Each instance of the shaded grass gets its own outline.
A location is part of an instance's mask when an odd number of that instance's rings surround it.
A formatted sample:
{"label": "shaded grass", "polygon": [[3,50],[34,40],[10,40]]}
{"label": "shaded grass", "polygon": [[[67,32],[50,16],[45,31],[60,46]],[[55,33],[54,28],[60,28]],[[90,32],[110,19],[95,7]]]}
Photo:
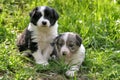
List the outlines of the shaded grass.
{"label": "shaded grass", "polygon": [[[117,3],[114,3],[113,0],[73,0],[40,0],[32,0],[34,1],[26,0],[1,0],[0,3],[0,10],[1,8],[0,15],[0,64],[0,78],[4,80],[24,80],[31,79],[36,80],[42,78],[40,77],[46,78],[46,77],[50,80],[57,80],[55,79],[62,80],[77,80],[81,79],[86,80],[84,79],[97,80],[119,80],[120,78],[120,64],[119,66],[120,60],[120,51],[119,53],[120,47],[120,4],[118,0],[117,1]],[[80,68],[78,75],[73,78],[68,79],[64,74],[65,74],[65,72],[69,67],[62,62],[50,61],[50,65],[46,67],[42,67],[39,65],[35,64],[33,59],[31,59],[21,56],[21,54],[17,51],[16,44],[16,38],[18,34],[22,32],[24,28],[28,25],[29,21],[29,13],[33,8],[37,6],[42,6],[40,5],[45,5],[50,6],[56,9],[60,16],[59,21],[59,33],[66,32],[70,31],[78,33],[83,39],[83,44],[85,45],[86,49],[86,56],[85,60],[83,64]]]}

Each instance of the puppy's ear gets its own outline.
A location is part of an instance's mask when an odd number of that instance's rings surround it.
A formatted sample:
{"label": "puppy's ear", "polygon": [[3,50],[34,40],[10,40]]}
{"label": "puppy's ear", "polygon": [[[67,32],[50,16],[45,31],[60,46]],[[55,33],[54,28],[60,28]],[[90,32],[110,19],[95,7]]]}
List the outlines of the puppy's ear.
{"label": "puppy's ear", "polygon": [[38,7],[34,8],[29,14],[31,18],[32,17],[38,9]]}
{"label": "puppy's ear", "polygon": [[58,40],[62,35],[63,34],[59,34],[54,40],[55,44]]}
{"label": "puppy's ear", "polygon": [[52,8],[53,15],[56,20],[58,20],[59,16],[57,12],[53,9]]}
{"label": "puppy's ear", "polygon": [[77,34],[76,35],[76,43],[79,47],[80,45],[81,47],[82,41],[81,37]]}
{"label": "puppy's ear", "polygon": [[56,45],[59,39],[62,35],[63,34],[59,34],[53,41],[51,44],[52,47],[53,45],[54,47],[55,43]]}

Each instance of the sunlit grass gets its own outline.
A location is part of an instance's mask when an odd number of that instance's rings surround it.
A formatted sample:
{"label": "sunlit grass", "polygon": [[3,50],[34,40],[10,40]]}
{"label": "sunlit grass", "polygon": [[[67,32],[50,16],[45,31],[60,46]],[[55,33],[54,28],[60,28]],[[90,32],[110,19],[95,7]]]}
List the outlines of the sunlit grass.
{"label": "sunlit grass", "polygon": [[[68,80],[66,79],[70,80],[87,79],[85,78],[92,80],[119,80],[120,78],[120,64],[119,66],[120,60],[120,4],[119,0],[115,3],[114,0],[30,0],[19,0],[21,1],[13,0],[1,0],[0,3],[0,56],[0,79],[7,80],[17,80],[40,79],[41,77],[46,78],[46,77],[50,79],[51,80]],[[40,5],[45,5],[53,7],[59,14],[60,17],[58,22],[59,24],[59,33],[67,32],[70,31],[78,33],[82,38],[83,40],[83,44],[85,45],[86,49],[86,56],[85,60],[78,73],[78,75],[73,78],[68,78],[65,76],[65,72],[69,67],[62,62],[54,61],[50,61],[50,65],[44,68],[39,65],[35,64],[33,59],[31,59],[21,56],[21,53],[18,52],[16,46],[16,41],[17,35],[23,31],[26,26],[28,26],[29,20],[29,13],[33,8],[37,6],[42,6]],[[51,77],[50,75],[52,74],[52,76],[55,72],[55,76]]]}

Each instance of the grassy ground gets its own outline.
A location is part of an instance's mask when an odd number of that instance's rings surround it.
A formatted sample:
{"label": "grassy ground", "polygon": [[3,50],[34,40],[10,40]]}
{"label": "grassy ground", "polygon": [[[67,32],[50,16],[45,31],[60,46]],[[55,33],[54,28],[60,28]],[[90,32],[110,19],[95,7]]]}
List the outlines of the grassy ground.
{"label": "grassy ground", "polygon": [[[40,78],[43,78],[47,80],[120,80],[120,1],[118,0],[0,0],[0,79],[5,80],[40,80]],[[59,33],[69,31],[75,32],[82,36],[83,40],[83,44],[85,45],[86,49],[86,56],[85,60],[83,64],[80,68],[78,75],[73,78],[66,78],[64,74],[68,67],[61,62],[54,61],[50,61],[50,65],[46,67],[43,67],[39,65],[36,65],[33,60],[22,56],[21,55],[17,50],[16,47],[16,36],[28,25],[29,21],[29,13],[33,8],[37,6],[42,6],[40,5],[45,5],[50,6],[56,9],[60,16],[59,21]]]}

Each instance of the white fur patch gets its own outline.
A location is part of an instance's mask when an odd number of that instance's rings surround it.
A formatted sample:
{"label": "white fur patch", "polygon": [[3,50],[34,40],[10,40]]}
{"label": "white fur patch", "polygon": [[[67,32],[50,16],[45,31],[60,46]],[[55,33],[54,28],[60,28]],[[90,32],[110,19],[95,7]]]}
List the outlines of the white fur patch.
{"label": "white fur patch", "polygon": [[39,10],[42,14],[44,17],[44,14],[45,6],[41,6],[39,9]]}
{"label": "white fur patch", "polygon": [[[38,27],[50,27],[50,23],[48,19],[46,19],[42,16],[38,21],[37,23]],[[46,22],[46,25],[43,25],[42,22]]]}

